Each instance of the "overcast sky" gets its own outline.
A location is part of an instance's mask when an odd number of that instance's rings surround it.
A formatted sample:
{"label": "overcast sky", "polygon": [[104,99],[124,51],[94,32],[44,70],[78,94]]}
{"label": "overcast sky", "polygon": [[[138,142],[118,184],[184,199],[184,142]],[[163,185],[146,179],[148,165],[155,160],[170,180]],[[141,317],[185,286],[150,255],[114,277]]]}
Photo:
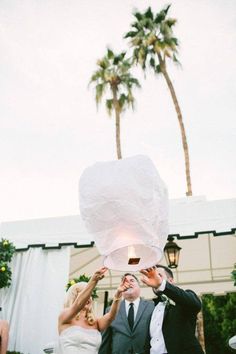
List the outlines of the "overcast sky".
{"label": "overcast sky", "polygon": [[[0,221],[59,216],[79,213],[78,194],[79,177],[85,168],[96,161],[116,159],[114,119],[109,118],[104,108],[96,109],[93,89],[88,87],[89,79],[96,67],[96,60],[103,56],[108,44],[117,52],[128,48],[128,43],[122,38],[133,20],[133,9],[145,10],[149,4],[154,11],[159,11],[166,1],[125,0],[0,0],[0,38],[1,42],[0,73]],[[179,56],[182,67],[169,66],[169,73],[173,81],[182,110],[189,146],[193,194],[197,196],[206,196],[208,200],[231,198],[236,198],[236,98],[236,71],[235,67],[236,49],[236,0],[174,0],[169,13],[178,20],[175,32],[180,41]],[[179,127],[173,105],[165,81],[148,73],[145,80],[140,70],[134,70],[142,85],[142,89],[135,92],[136,102],[135,111],[130,110],[123,114],[121,135],[123,156],[126,157],[142,153],[151,157],[168,188],[170,198],[183,198],[186,191],[183,154]]]}

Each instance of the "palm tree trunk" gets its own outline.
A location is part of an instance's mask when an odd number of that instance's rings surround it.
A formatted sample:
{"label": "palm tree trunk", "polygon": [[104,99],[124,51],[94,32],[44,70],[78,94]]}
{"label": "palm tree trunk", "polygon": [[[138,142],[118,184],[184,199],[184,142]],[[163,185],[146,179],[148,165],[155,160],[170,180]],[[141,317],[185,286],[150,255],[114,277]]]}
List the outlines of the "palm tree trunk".
{"label": "palm tree trunk", "polygon": [[186,176],[187,190],[186,195],[188,196],[192,196],[192,189],[190,171],[190,164],[188,146],[186,134],[184,125],[182,115],[178,101],[175,92],[173,85],[166,70],[165,62],[159,56],[161,71],[164,76],[171,94],[172,99],[174,104],[178,119],[180,127],[182,140],[182,144],[184,152],[185,162],[185,170]]}
{"label": "palm tree trunk", "polygon": [[122,159],[121,149],[120,132],[120,113],[119,104],[117,99],[117,95],[116,88],[114,87],[112,87],[113,96],[115,112],[115,116],[116,132],[116,145],[117,157],[118,159]]}

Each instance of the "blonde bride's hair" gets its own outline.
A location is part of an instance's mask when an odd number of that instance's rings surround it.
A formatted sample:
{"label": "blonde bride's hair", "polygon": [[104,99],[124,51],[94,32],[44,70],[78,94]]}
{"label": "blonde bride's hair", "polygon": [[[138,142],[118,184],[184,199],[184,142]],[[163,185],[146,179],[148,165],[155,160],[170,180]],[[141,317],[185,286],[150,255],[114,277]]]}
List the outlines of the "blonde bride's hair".
{"label": "blonde bride's hair", "polygon": [[[74,302],[79,294],[80,293],[85,289],[88,283],[86,282],[78,282],[70,287],[67,292],[66,294],[66,298],[64,303],[64,307],[66,308],[71,306]],[[94,315],[92,307],[90,308],[92,309],[88,309],[84,310],[86,311],[85,317],[89,325],[93,325],[95,322],[95,315]],[[80,311],[77,315],[78,318],[79,316]]]}

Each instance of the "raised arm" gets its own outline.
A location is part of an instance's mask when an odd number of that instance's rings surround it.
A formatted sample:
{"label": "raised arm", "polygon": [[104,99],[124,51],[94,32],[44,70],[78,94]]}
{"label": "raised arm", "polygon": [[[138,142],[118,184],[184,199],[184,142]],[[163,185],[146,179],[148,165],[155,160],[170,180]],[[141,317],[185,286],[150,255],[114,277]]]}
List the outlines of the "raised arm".
{"label": "raised arm", "polygon": [[184,307],[193,313],[198,313],[201,309],[201,302],[197,295],[193,291],[189,290],[184,290],[164,279],[163,278],[154,267],[154,268],[145,269],[140,271],[143,275],[141,279],[143,283],[150,287],[157,290],[164,284],[166,284],[162,290],[163,293],[176,303]]}
{"label": "raised arm", "polygon": [[171,299],[177,304],[181,305],[182,306],[191,313],[196,314],[201,310],[201,302],[199,298],[195,293],[194,291],[188,289],[184,290],[173,284],[171,284],[167,282],[166,285],[165,290],[162,292]]}
{"label": "raised arm", "polygon": [[93,290],[97,284],[97,282],[103,278],[107,268],[104,267],[95,272],[89,281],[86,287],[80,292],[71,306],[63,310],[59,317],[59,326],[68,323],[70,323],[73,318],[83,309],[86,303],[89,299],[91,295]]}
{"label": "raised arm", "polygon": [[105,330],[111,323],[115,318],[119,308],[121,297],[122,299],[122,293],[132,286],[126,279],[123,279],[121,283],[117,289],[115,295],[114,295],[112,304],[108,313],[107,313],[102,317],[98,319],[98,327],[101,332]]}

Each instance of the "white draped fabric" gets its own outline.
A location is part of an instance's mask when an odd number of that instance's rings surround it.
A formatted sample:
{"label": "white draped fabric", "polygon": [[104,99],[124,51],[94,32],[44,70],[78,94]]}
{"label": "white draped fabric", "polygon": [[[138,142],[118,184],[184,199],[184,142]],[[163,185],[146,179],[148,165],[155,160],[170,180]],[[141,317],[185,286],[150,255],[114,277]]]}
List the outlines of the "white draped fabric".
{"label": "white draped fabric", "polygon": [[27,251],[22,252],[18,252],[14,255],[11,268],[13,273],[12,284],[9,288],[0,290],[0,306],[2,307],[1,318],[7,320],[10,325],[10,333],[9,350],[15,350],[27,354],[42,354],[46,344],[56,340],[57,336],[57,321],[58,315],[63,306],[65,286],[68,280],[70,251],[69,247],[64,247],[57,250],[44,250],[41,248],[31,248]]}

